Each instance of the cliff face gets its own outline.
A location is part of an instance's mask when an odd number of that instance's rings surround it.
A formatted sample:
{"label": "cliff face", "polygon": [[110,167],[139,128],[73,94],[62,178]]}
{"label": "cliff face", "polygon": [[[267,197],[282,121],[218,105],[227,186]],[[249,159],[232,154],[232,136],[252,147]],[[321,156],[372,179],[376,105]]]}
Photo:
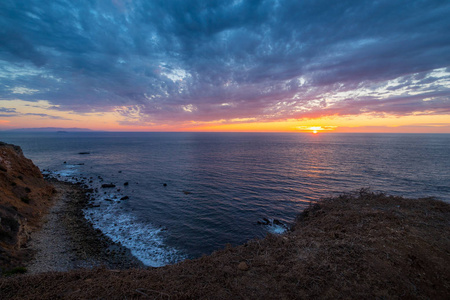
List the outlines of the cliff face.
{"label": "cliff face", "polygon": [[25,244],[29,237],[29,231],[39,226],[40,219],[47,210],[51,201],[51,196],[54,192],[54,187],[45,181],[38,167],[35,166],[32,161],[24,156],[20,147],[13,145],[0,142],[0,269],[7,269],[19,266],[24,256],[28,255]]}
{"label": "cliff face", "polygon": [[76,270],[69,272],[56,272],[6,278],[0,278],[0,299],[29,299],[38,297],[44,299],[92,299],[96,298],[117,299],[297,299],[448,299],[450,294],[450,267],[449,260],[450,238],[450,204],[431,199],[408,199],[372,193],[362,189],[359,193],[347,194],[318,202],[300,214],[292,231],[282,235],[268,235],[264,240],[253,240],[241,246],[227,248],[194,260],[186,260],[175,265],[149,269],[111,270],[100,268],[89,270]]}

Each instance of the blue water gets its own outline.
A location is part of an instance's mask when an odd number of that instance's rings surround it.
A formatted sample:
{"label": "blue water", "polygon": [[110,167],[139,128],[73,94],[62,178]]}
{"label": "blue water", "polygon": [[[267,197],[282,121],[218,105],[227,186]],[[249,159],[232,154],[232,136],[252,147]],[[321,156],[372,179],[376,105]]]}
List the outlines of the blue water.
{"label": "blue water", "polygon": [[[224,247],[228,243],[237,245],[256,237],[264,237],[268,232],[282,232],[283,226],[263,226],[256,223],[264,218],[277,219],[287,225],[292,223],[297,213],[320,198],[368,187],[374,190],[414,198],[431,196],[450,202],[450,134],[321,134],[315,135],[303,133],[123,133],[24,133],[0,132],[0,141],[21,145],[25,155],[43,170],[63,180],[81,180],[99,191],[92,194],[94,204],[99,206],[85,210],[86,217],[106,234],[127,247],[147,265],[159,266],[188,258],[198,257]],[[115,183],[117,188],[100,188],[102,183]],[[127,201],[119,199],[128,195]],[[91,152],[81,156],[79,152]]]}

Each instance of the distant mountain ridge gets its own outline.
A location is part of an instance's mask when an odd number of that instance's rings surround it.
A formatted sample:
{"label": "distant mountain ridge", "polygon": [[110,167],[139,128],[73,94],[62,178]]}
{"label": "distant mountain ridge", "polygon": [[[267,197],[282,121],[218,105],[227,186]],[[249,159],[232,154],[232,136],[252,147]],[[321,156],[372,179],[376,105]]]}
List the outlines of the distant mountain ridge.
{"label": "distant mountain ridge", "polygon": [[42,127],[38,128],[23,128],[7,130],[8,131],[14,131],[27,132],[31,131],[36,132],[83,132],[92,131],[91,129],[83,128],[68,128],[50,127]]}

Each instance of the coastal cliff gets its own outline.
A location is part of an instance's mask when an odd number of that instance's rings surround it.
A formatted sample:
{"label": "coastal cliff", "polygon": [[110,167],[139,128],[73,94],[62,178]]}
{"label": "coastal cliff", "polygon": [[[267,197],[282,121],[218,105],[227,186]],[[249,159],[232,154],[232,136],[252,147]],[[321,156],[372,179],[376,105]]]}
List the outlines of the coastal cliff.
{"label": "coastal cliff", "polygon": [[24,258],[30,255],[29,251],[25,248],[31,231],[39,227],[42,215],[45,214],[51,204],[51,197],[54,193],[54,189],[52,185],[45,181],[38,167],[34,165],[32,161],[24,156],[21,147],[0,142],[0,255],[0,269],[5,270],[20,266]]}
{"label": "coastal cliff", "polygon": [[[128,298],[157,299],[334,299],[338,298],[357,299],[399,299],[448,299],[450,292],[450,204],[429,198],[411,199],[363,190],[320,201],[299,214],[295,224],[289,232],[281,235],[272,235],[235,247],[228,246],[207,256],[159,268],[115,270],[102,267],[91,269],[79,269],[66,272],[50,272],[20,275],[0,279],[0,299],[92,299],[97,298],[120,299]],[[0,148],[1,203],[0,201],[2,260],[13,257],[27,239],[27,230],[39,225],[39,218],[51,203],[52,186],[44,181],[37,167],[25,158],[18,147],[2,144]]]}

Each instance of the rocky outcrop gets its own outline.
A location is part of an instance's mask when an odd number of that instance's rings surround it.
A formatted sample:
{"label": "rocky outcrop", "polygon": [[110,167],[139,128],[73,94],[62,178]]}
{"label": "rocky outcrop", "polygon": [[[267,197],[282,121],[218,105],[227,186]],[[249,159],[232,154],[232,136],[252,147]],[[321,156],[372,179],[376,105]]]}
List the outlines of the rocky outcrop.
{"label": "rocky outcrop", "polygon": [[320,201],[300,214],[291,231],[281,235],[268,235],[265,239],[252,241],[237,247],[228,246],[207,256],[159,268],[119,270],[100,268],[89,270],[76,270],[64,273],[56,272],[7,278],[0,278],[0,299],[100,299],[274,299],[449,299],[450,275],[449,252],[450,246],[450,204],[431,199],[408,199],[362,191]]}
{"label": "rocky outcrop", "polygon": [[51,203],[51,196],[54,192],[54,187],[45,181],[38,167],[34,165],[32,161],[24,156],[21,147],[0,142],[0,268],[4,270],[15,267],[20,265],[23,258],[30,254],[25,250],[30,231],[38,227],[42,216],[47,210]]}

